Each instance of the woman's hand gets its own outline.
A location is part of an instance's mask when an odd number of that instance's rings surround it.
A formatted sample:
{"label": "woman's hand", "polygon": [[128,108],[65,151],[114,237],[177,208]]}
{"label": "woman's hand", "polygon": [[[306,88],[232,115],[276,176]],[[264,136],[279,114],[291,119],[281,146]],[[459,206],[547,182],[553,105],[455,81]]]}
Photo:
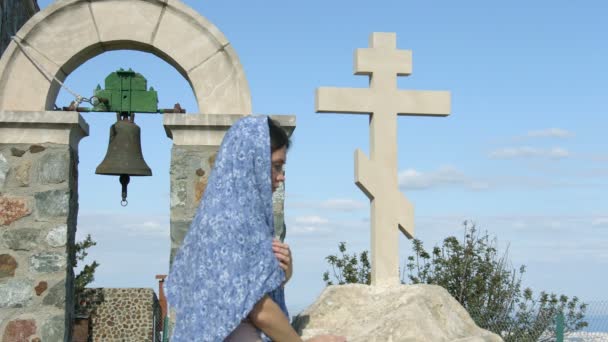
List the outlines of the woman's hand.
{"label": "woman's hand", "polygon": [[345,337],[341,336],[329,335],[319,335],[312,338],[306,340],[305,342],[345,342],[347,341]]}
{"label": "woman's hand", "polygon": [[279,262],[280,266],[285,272],[286,277],[285,284],[290,279],[293,273],[293,262],[291,253],[289,245],[281,242],[277,239],[274,239],[272,243],[273,253],[274,251],[275,256]]}

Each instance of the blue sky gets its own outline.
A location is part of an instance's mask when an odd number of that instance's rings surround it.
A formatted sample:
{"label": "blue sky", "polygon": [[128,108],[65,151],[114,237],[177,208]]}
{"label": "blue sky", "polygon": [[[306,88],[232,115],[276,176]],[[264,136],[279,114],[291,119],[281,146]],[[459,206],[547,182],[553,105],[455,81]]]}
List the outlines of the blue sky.
{"label": "blue sky", "polygon": [[[369,206],[366,198],[353,183],[353,151],[358,148],[368,153],[368,128],[366,116],[314,113],[314,91],[319,86],[367,87],[367,77],[352,75],[354,49],[367,47],[371,32],[396,32],[398,49],[413,50],[413,74],[398,81],[400,89],[449,90],[452,94],[452,115],[446,118],[399,117],[399,149],[398,155],[400,188],[416,207],[416,234],[429,248],[449,235],[462,236],[462,221],[471,220],[497,238],[502,249],[508,247],[513,266],[528,265],[523,284],[537,291],[548,290],[589,300],[607,299],[603,289],[608,279],[608,181],[608,143],[603,133],[608,125],[608,67],[606,3],[601,1],[516,1],[504,2],[470,1],[273,1],[188,1],[184,1],[224,32],[238,54],[249,81],[255,114],[293,114],[297,116],[294,144],[288,156],[286,214],[288,229],[287,240],[295,253],[295,275],[288,288],[288,304],[294,313],[313,302],[324,286],[321,277],[327,266],[324,257],[337,252],[338,242],[346,241],[351,252],[369,248]],[[90,232],[99,245],[91,249],[90,258],[101,262],[93,285],[115,287],[156,287],[154,275],[167,272],[169,248],[169,167],[171,140],[165,136],[160,115],[138,115],[145,159],[154,171],[154,177],[132,179],[128,208],[120,207],[118,179],[95,175],[93,170],[104,157],[113,114],[83,114],[90,126],[90,135],[80,143],[79,188],[80,197],[79,238]],[[118,50],[98,56],[74,71],[65,82],[79,93],[90,96],[95,86],[114,70],[129,67],[143,74],[159,93],[161,107],[172,107],[176,101],[193,113],[197,110],[190,87],[173,68],[151,54]],[[410,254],[411,244],[403,236],[400,241],[401,261]],[[56,104],[68,105],[72,98],[62,90]],[[50,1],[40,0],[41,9]]]}

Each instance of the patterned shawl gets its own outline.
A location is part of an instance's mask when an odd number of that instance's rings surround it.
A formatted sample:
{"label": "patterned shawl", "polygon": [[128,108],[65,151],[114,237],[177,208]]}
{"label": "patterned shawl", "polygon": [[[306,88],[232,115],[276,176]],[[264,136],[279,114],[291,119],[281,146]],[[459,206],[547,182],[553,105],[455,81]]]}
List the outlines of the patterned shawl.
{"label": "patterned shawl", "polygon": [[265,294],[269,294],[287,315],[281,283],[285,280],[285,275],[272,251],[272,240],[274,236],[271,181],[271,158],[269,130],[266,116],[247,116],[234,123],[225,136],[219,149],[208,184],[193,221],[180,249],[176,255],[169,275],[165,284],[166,293],[170,306],[176,310],[176,323],[171,341],[177,342],[188,341],[221,341],[233,331]]}

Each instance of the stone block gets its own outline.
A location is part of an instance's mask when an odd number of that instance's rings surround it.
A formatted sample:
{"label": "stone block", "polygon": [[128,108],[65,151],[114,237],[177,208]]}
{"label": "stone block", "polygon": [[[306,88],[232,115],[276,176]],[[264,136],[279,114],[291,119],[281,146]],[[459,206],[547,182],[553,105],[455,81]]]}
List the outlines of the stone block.
{"label": "stone block", "polygon": [[9,225],[14,222],[30,214],[32,212],[28,207],[27,202],[25,198],[18,198],[0,197],[0,225]]}
{"label": "stone block", "polygon": [[[247,114],[204,114],[176,116],[167,114],[163,118],[163,124],[168,137],[173,140],[172,159],[181,156],[181,152],[187,152],[206,153],[210,148],[217,152],[225,133],[232,125],[235,122]],[[187,148],[195,146],[202,149],[195,151]],[[172,170],[172,174],[178,175],[180,170]]]}
{"label": "stone block", "polygon": [[[186,169],[188,164],[185,162],[186,157],[182,155],[181,151],[174,151],[172,158],[172,165],[170,169],[170,175],[172,181],[181,180],[187,179],[188,177],[186,173]],[[173,149],[176,149],[175,144]]]}
{"label": "stone block", "polygon": [[29,260],[30,270],[34,272],[41,273],[46,273],[57,272],[65,269],[67,264],[67,256],[65,253],[55,252],[42,252],[31,256]]}
{"label": "stone block", "polygon": [[179,245],[176,245],[172,244],[170,252],[170,264],[171,266],[174,259],[174,258],[179,250]]}
{"label": "stone block", "polygon": [[[71,72],[75,66],[71,65],[64,65],[72,58],[80,53],[83,46],[89,46],[97,44],[99,40],[95,23],[91,15],[88,1],[74,1],[68,6],[64,6],[59,8],[51,15],[44,17],[44,23],[41,23],[32,28],[24,38],[28,40],[29,45],[33,46],[38,51],[44,52],[45,59],[52,61],[54,65],[63,66],[67,73]],[[76,21],[72,18],[80,18]],[[48,37],[55,37],[49,40]]]}
{"label": "stone block", "polygon": [[16,229],[6,230],[3,235],[4,242],[7,247],[13,250],[21,250],[28,251],[34,249],[38,245],[38,241],[41,234],[41,232],[39,229],[29,228],[20,228]]}
{"label": "stone block", "polygon": [[68,180],[70,167],[69,155],[65,152],[49,152],[37,160],[35,169],[35,173],[38,184],[56,184],[65,182]]}
{"label": "stone block", "polygon": [[[252,110],[245,105],[250,97],[244,76],[241,68],[234,65],[235,61],[233,57],[228,54],[233,50],[228,46],[224,49],[219,51],[209,58],[203,63],[188,71],[188,78],[192,80],[192,86],[205,96],[204,99],[198,99],[200,112],[214,114],[222,113],[233,114],[249,114]],[[245,89],[241,89],[245,83]]]}
{"label": "stone block", "polygon": [[185,209],[188,213],[197,207],[202,197],[207,186],[209,176],[211,172],[217,151],[217,147],[202,146],[192,150],[192,146],[174,146],[172,153],[171,182],[171,209]]}
{"label": "stone block", "polygon": [[64,341],[65,323],[65,317],[62,315],[58,315],[52,317],[48,319],[43,323],[42,328],[40,334],[42,341]]}
{"label": "stone block", "polygon": [[33,281],[28,279],[11,279],[6,282],[0,283],[0,308],[18,308],[26,306],[29,304],[33,297]]}
{"label": "stone block", "polygon": [[170,199],[170,209],[182,208],[186,206],[187,200],[187,182],[182,180],[172,182],[171,194]]}
{"label": "stone block", "polygon": [[18,264],[14,257],[8,254],[0,254],[0,279],[12,277],[14,277]]}
{"label": "stone block", "polygon": [[22,309],[16,308],[3,308],[0,312],[0,335],[1,337],[3,326],[4,324],[17,316],[15,315]]}
{"label": "stone block", "polygon": [[[176,61],[186,72],[194,68],[215,54],[228,42],[220,32],[210,23],[198,15],[196,19],[200,19],[199,23],[181,10],[182,8],[172,6],[168,6],[164,13],[158,28],[153,44],[156,49],[170,53],[170,57]],[[181,36],[183,32],[191,32],[187,37]]]}
{"label": "stone block", "polygon": [[30,337],[36,334],[37,327],[36,325],[36,321],[32,319],[25,320],[14,320],[9,322],[4,332],[2,342],[30,342]]}
{"label": "stone block", "polygon": [[48,283],[45,281],[41,281],[35,288],[36,295],[39,296],[45,292],[48,288]]}
{"label": "stone block", "polygon": [[18,157],[22,157],[25,153],[27,151],[19,149],[12,146],[11,151],[12,156]]}
{"label": "stone block", "polygon": [[195,180],[194,189],[194,193],[193,206],[197,206],[201,199],[206,189],[208,182],[208,177],[204,176],[202,176]]}
{"label": "stone block", "polygon": [[88,135],[89,126],[78,112],[39,111],[33,112],[0,111],[0,143],[11,144],[33,144],[40,143],[68,145],[77,150],[78,141],[83,137]]}
{"label": "stone block", "polygon": [[5,156],[1,153],[0,154],[0,190],[4,189],[4,185],[8,175],[8,171],[10,170],[10,165],[8,161]]}
{"label": "stone block", "polygon": [[174,243],[178,245],[181,245],[185,236],[189,229],[191,222],[189,221],[171,221],[170,226],[171,229],[170,234],[171,239],[172,243]]}
{"label": "stone block", "polygon": [[50,191],[35,193],[35,204],[37,211],[37,217],[43,219],[56,217],[67,216],[69,209],[69,194],[68,190],[50,190]]}
{"label": "stone block", "polygon": [[[44,74],[39,71],[29,58],[22,53],[20,48],[16,48],[19,50],[13,52],[13,56],[9,55],[10,51],[7,50],[2,60],[6,60],[6,68],[0,64],[0,73],[2,73],[2,81],[0,84],[0,91],[3,95],[0,99],[0,110],[18,110],[22,111],[33,110],[44,110],[47,102],[47,96],[51,84]],[[50,73],[61,77],[65,77],[61,71],[59,66],[50,61],[30,46],[24,44],[24,48],[31,57],[36,59],[38,63]]]}
{"label": "stone block", "polygon": [[100,39],[105,42],[130,40],[134,41],[151,43],[155,29],[158,24],[162,10],[164,5],[164,1],[141,1],[137,2],[120,0],[109,0],[105,1],[96,1],[91,3],[91,8],[99,34]]}
{"label": "stone block", "polygon": [[44,305],[54,306],[60,309],[65,309],[66,293],[66,287],[65,280],[62,280],[51,288],[43,300]]}
{"label": "stone block", "polygon": [[43,145],[34,144],[29,147],[29,152],[32,154],[36,154],[42,152],[46,150],[46,147],[42,146]]}
{"label": "stone block", "polygon": [[32,165],[32,162],[29,160],[25,160],[18,166],[17,167],[15,173],[15,178],[17,182],[18,186],[25,187],[29,186],[30,182],[30,173]]}
{"label": "stone block", "polygon": [[61,225],[51,229],[46,236],[46,241],[49,246],[54,247],[61,247],[67,245],[67,237],[68,229],[67,225]]}

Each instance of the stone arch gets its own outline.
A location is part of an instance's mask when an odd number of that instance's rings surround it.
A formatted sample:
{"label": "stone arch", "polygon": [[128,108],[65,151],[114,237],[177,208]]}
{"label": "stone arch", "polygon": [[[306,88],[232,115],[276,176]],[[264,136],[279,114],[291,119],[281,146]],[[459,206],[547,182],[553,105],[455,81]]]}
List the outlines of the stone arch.
{"label": "stone arch", "polygon": [[[88,60],[106,51],[125,49],[142,51],[154,54],[174,67],[189,83],[194,93],[198,106],[198,112],[208,114],[251,114],[251,95],[246,77],[237,55],[229,42],[215,26],[195,11],[177,0],[59,0],[34,16],[17,33],[21,46],[12,41],[0,60],[0,111],[37,111],[52,110],[60,88],[58,82],[48,79],[36,64],[62,81],[74,70]],[[37,63],[31,62],[29,55]]]}

